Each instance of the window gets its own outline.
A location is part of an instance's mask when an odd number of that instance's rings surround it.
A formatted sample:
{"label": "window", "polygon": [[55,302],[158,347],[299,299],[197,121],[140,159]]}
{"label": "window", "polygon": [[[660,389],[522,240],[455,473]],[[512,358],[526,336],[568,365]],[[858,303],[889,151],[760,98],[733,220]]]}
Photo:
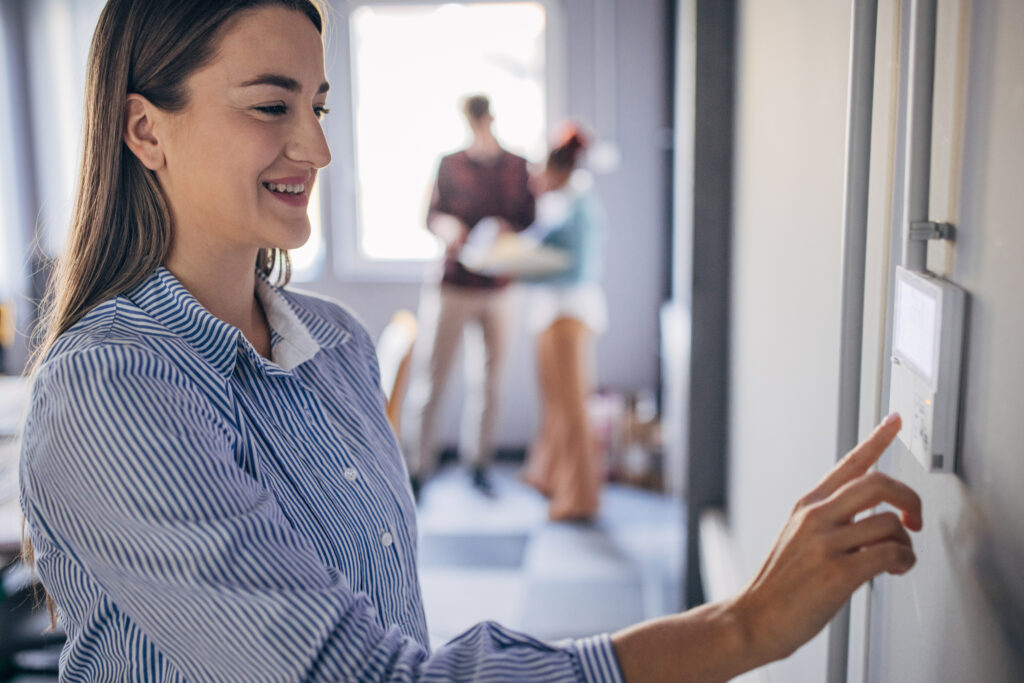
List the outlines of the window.
{"label": "window", "polygon": [[[439,157],[466,145],[469,134],[460,108],[463,95],[483,92],[491,98],[497,136],[508,149],[531,158],[540,158],[544,153],[547,109],[546,46],[547,11],[541,2],[474,3],[357,4],[349,16],[352,93],[352,129],[354,149],[354,236],[338,242],[348,251],[340,261],[351,265],[354,252],[364,273],[375,270],[396,273],[395,265],[419,265],[440,256],[441,248],[424,224]],[[335,221],[339,230],[351,221]]]}
{"label": "window", "polygon": [[40,245],[48,256],[57,256],[62,252],[67,239],[81,154],[85,68],[90,42],[102,5],[99,1],[43,0],[25,4],[26,37],[28,52],[28,77],[32,123],[32,149],[36,170],[36,186],[40,203],[38,219]]}
{"label": "window", "polygon": [[17,177],[14,155],[15,132],[13,128],[15,120],[14,106],[16,101],[13,92],[8,54],[9,44],[6,33],[12,28],[7,24],[7,15],[0,9],[0,35],[4,38],[0,45],[0,306],[14,299],[22,289],[24,250],[20,233],[17,190],[24,184],[14,181]]}

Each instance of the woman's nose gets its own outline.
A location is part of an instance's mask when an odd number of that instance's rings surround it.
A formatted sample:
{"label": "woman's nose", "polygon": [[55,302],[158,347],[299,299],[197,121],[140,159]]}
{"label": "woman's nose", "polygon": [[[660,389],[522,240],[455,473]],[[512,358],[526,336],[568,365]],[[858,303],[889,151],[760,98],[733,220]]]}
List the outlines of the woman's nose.
{"label": "woman's nose", "polygon": [[329,146],[322,126],[319,119],[311,112],[309,116],[303,117],[297,126],[293,138],[286,149],[286,155],[293,160],[311,164],[315,168],[322,168],[328,165],[332,158]]}

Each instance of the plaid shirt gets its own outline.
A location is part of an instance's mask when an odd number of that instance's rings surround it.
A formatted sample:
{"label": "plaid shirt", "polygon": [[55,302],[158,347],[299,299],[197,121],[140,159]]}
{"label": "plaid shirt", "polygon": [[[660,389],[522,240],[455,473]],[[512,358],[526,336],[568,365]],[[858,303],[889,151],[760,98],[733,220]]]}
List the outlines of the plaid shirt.
{"label": "plaid shirt", "polygon": [[[428,215],[428,226],[435,215],[441,213],[451,214],[464,222],[471,231],[481,219],[491,216],[505,219],[520,231],[533,222],[535,214],[534,198],[529,190],[527,166],[524,158],[503,150],[495,160],[485,162],[473,160],[464,150],[445,156],[440,163]],[[453,257],[446,258],[443,283],[458,286],[484,289],[501,287],[507,284],[507,280],[474,274],[466,269]]]}

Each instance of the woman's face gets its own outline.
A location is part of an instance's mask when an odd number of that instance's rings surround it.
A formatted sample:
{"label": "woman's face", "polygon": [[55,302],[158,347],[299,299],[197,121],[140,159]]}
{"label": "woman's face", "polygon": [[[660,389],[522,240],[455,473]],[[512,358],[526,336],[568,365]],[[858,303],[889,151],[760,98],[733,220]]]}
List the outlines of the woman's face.
{"label": "woman's face", "polygon": [[296,248],[308,239],[310,228],[306,210],[317,170],[329,164],[331,156],[321,125],[327,89],[322,41],[313,23],[302,13],[282,7],[267,7],[241,13],[227,25],[213,60],[187,80],[189,104],[182,112],[169,116],[164,148],[166,164],[157,174],[172,211],[176,243],[204,249]]}

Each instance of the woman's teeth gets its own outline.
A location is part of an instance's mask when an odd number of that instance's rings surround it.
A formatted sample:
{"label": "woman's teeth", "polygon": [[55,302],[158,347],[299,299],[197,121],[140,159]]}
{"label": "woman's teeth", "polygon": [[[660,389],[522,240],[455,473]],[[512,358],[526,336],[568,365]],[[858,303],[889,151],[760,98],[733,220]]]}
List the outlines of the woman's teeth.
{"label": "woman's teeth", "polygon": [[288,184],[264,183],[264,186],[270,190],[276,192],[281,192],[293,194],[302,194],[305,190],[305,184]]}

